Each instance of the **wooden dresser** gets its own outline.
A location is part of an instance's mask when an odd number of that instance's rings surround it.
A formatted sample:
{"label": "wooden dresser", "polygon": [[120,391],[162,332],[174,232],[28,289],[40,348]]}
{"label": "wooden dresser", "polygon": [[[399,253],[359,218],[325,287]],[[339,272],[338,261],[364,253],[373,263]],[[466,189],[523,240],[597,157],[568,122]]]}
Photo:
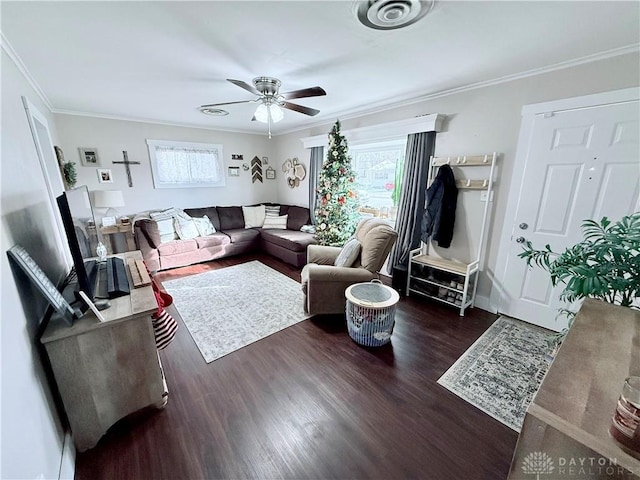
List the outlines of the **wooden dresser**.
{"label": "wooden dresser", "polygon": [[[640,478],[640,461],[621,449],[608,432],[621,388],[626,377],[640,374],[640,311],[589,299],[584,303],[533,401],[528,409],[512,462],[509,479],[533,480],[536,468],[540,478],[557,479],[607,479],[611,478],[628,479]],[[532,464],[536,458],[544,463]]]}
{"label": "wooden dresser", "polygon": [[[110,301],[111,307],[101,312],[106,321],[101,323],[92,312],[88,311],[81,319],[77,319],[71,327],[59,318],[53,317],[40,339],[46,349],[70,424],[76,448],[80,451],[92,448],[114,423],[129,414],[148,406],[161,403],[164,390],[164,381],[157,353],[151,318],[151,314],[158,308],[151,285],[133,289],[130,274],[127,270],[131,287],[131,294]],[[141,253],[137,251],[116,255],[126,261],[131,258],[142,259]]]}

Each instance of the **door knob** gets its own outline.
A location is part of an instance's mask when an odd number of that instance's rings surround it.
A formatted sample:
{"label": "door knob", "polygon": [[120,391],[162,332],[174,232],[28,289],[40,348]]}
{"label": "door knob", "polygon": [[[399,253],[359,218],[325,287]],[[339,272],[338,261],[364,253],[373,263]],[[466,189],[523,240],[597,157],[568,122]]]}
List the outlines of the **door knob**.
{"label": "door knob", "polygon": [[520,223],[519,226],[520,229],[525,230],[528,228],[528,224],[523,222],[524,223]]}
{"label": "door knob", "polygon": [[516,239],[516,242],[521,244],[525,242],[525,238],[521,236]]}

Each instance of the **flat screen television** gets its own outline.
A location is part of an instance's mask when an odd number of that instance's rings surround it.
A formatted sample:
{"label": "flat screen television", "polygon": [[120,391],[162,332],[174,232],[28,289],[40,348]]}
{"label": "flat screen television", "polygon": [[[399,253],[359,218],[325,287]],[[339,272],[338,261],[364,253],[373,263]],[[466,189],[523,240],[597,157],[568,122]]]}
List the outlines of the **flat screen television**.
{"label": "flat screen television", "polygon": [[87,186],[80,186],[66,191],[56,199],[65,230],[77,278],[77,290],[82,290],[93,301],[95,300],[94,293],[94,282],[89,276],[85,266],[85,261],[96,256],[96,248],[99,240],[93,211]]}

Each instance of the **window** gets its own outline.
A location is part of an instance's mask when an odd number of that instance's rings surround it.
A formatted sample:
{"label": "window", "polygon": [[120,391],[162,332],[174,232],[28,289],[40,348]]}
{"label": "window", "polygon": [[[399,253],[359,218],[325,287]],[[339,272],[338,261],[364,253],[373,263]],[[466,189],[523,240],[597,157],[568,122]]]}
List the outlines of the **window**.
{"label": "window", "polygon": [[355,175],[360,204],[360,212],[362,216],[372,216],[384,218],[395,221],[398,203],[402,186],[402,178],[405,156],[406,138],[399,141],[351,146],[349,152],[352,158],[352,165]]}
{"label": "window", "polygon": [[155,188],[183,188],[206,187],[219,187],[225,185],[223,154],[222,145],[213,144],[167,141],[147,140]]}

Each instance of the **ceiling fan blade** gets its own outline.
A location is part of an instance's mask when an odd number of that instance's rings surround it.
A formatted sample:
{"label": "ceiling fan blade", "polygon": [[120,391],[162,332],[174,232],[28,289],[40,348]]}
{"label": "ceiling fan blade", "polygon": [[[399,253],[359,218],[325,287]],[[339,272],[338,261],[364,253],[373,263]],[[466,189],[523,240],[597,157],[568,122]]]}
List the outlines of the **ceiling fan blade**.
{"label": "ceiling fan blade", "polygon": [[282,102],[281,106],[288,109],[292,110],[311,116],[317,115],[320,111],[315,109],[296,104],[288,102]]}
{"label": "ceiling fan blade", "polygon": [[312,87],[283,93],[280,94],[286,99],[306,98],[309,97],[322,96],[326,95],[326,91],[317,85],[316,87]]}
{"label": "ceiling fan blade", "polygon": [[226,80],[246,90],[256,95],[261,95],[261,94],[254,86],[250,85],[245,82],[240,80],[228,79]]}
{"label": "ceiling fan blade", "polygon": [[226,102],[213,104],[201,105],[200,108],[204,108],[222,106],[235,104],[248,103],[254,103],[258,100],[244,100],[242,101]]}

